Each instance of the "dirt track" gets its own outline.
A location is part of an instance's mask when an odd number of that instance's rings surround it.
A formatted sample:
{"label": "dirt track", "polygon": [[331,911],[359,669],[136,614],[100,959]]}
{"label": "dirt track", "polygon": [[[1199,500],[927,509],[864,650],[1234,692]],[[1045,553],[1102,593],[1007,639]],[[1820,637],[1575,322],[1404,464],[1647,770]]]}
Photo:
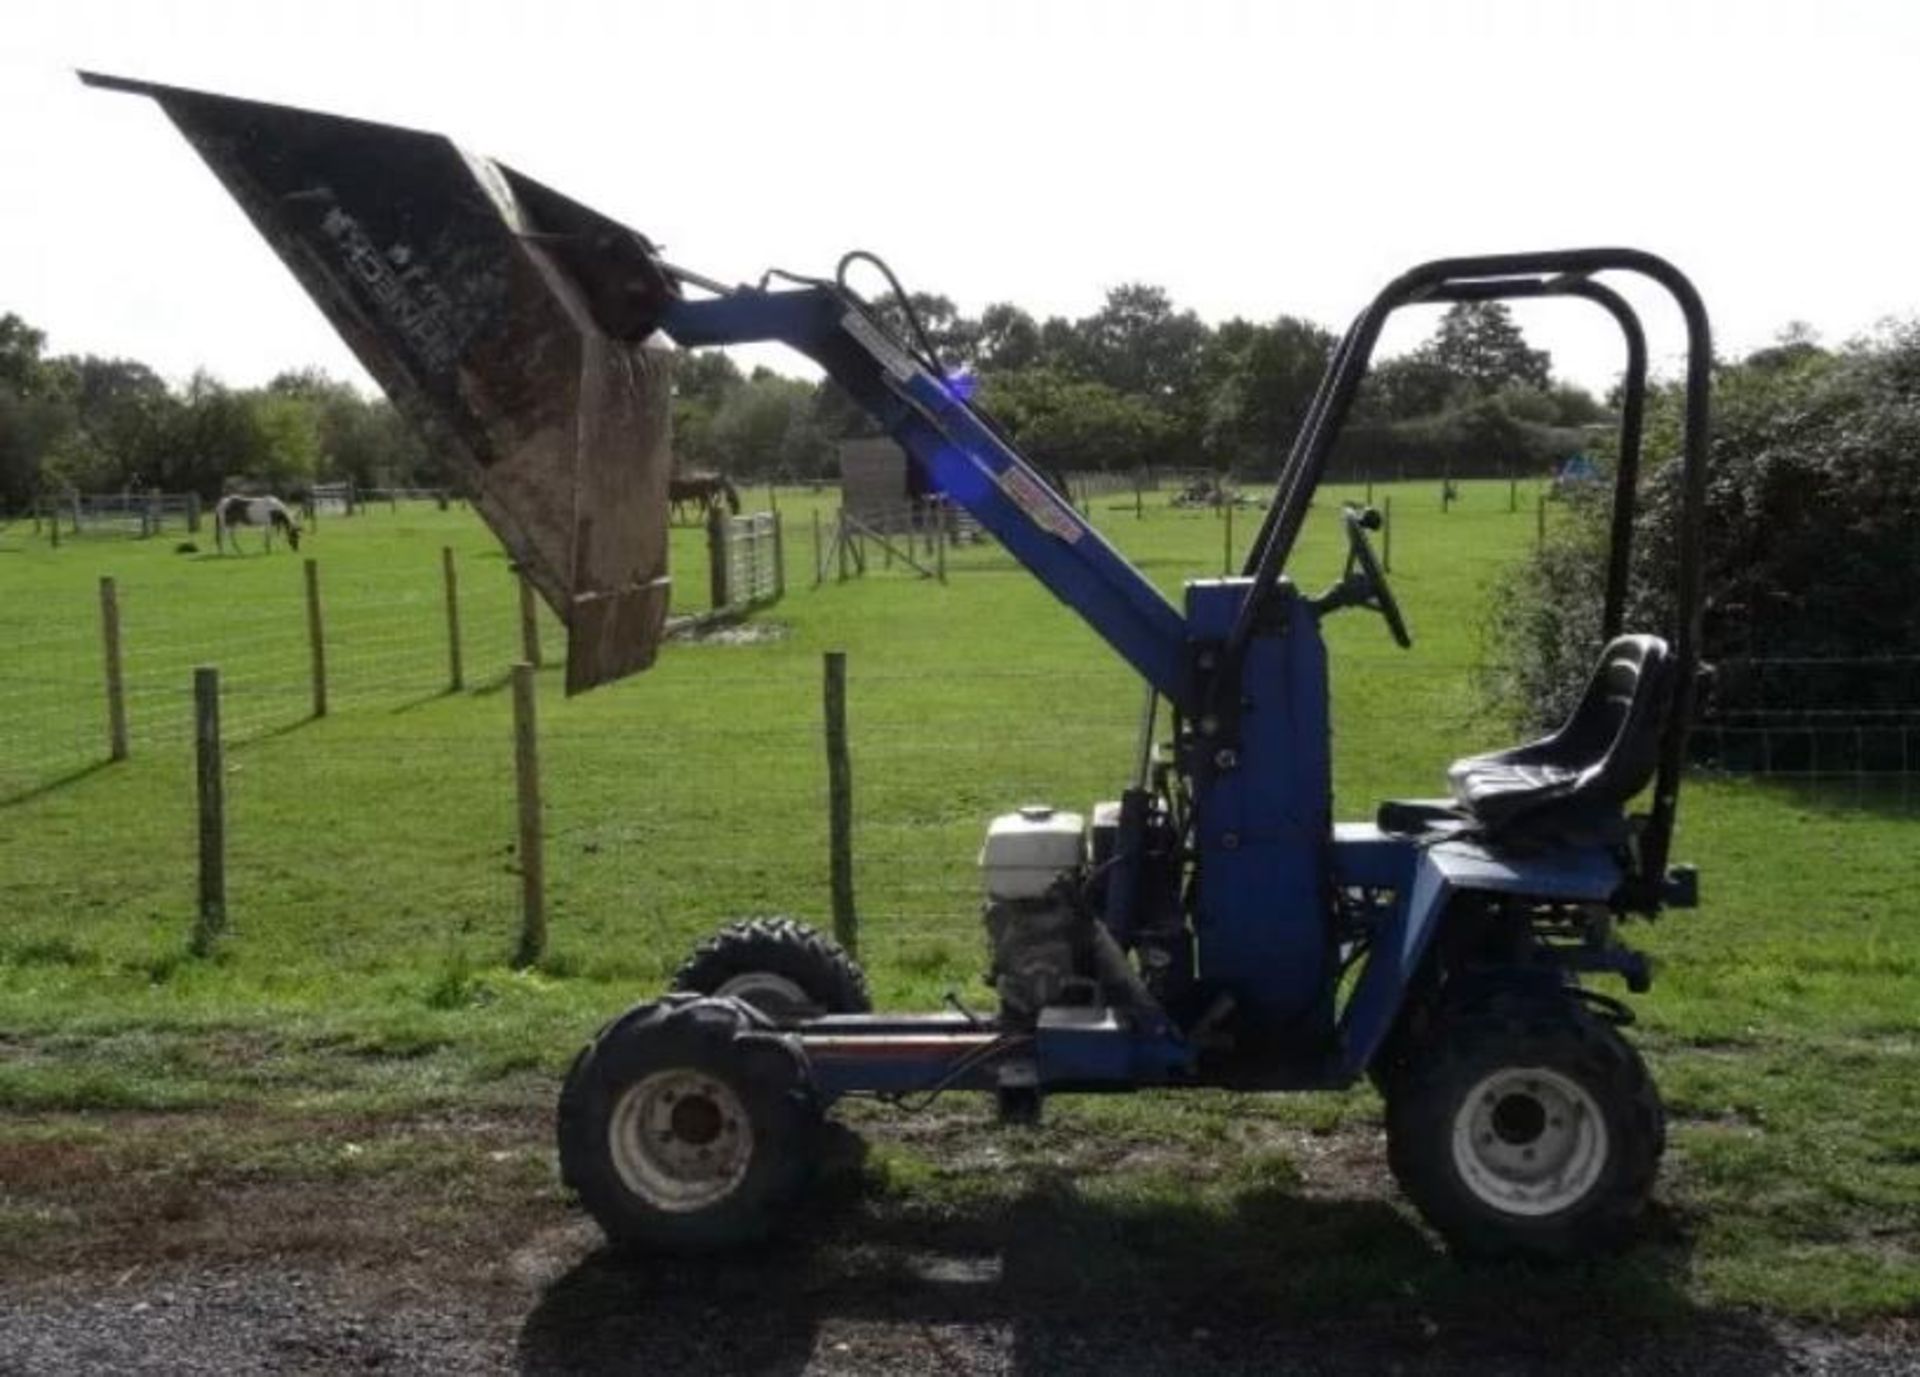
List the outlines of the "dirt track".
{"label": "dirt track", "polygon": [[[260,1175],[203,1169],[151,1169],[181,1119],[126,1116],[127,1139],[144,1144],[136,1161],[61,1145],[0,1155],[5,1203],[29,1202],[52,1224],[36,1249],[11,1248],[0,1262],[0,1372],[241,1372],[1048,1373],[1427,1372],[1920,1373],[1919,1337],[1899,1326],[1840,1337],[1729,1314],[1699,1313],[1656,1329],[1592,1315],[1586,1324],[1490,1306],[1466,1318],[1410,1294],[1280,1321],[1240,1296],[1199,1294],[1148,1257],[1116,1275],[1082,1254],[1087,1273],[1023,1214],[896,1221],[829,1202],[807,1237],[745,1257],[693,1262],[622,1263],[599,1251],[597,1233],[548,1186],[528,1188],[546,1172],[543,1124],[533,1115],[431,1126],[481,1143],[496,1172]],[[1358,1169],[1372,1154],[1334,1138],[1306,1156],[1307,1185],[1277,1214],[1246,1226],[1307,1232],[1401,1226]],[[970,1126],[932,1122],[904,1131],[923,1150],[978,1148]],[[1221,1244],[1258,1259],[1237,1225]]]}

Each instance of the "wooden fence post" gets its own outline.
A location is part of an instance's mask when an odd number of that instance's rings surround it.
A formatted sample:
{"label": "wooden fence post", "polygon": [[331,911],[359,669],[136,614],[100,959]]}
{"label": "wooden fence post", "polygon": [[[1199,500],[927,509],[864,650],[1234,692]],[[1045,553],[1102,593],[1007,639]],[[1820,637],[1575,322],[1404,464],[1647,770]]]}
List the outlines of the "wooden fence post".
{"label": "wooden fence post", "polygon": [[128,755],[128,737],[123,678],[120,624],[115,579],[110,576],[101,576],[99,585],[105,664],[105,683],[108,711],[109,745],[109,759],[113,761],[125,760]]}
{"label": "wooden fence post", "polygon": [[453,693],[463,689],[463,672],[456,564],[452,546],[443,546],[443,573],[445,589],[449,664],[449,688]]}
{"label": "wooden fence post", "polygon": [[323,619],[317,560],[308,558],[304,562],[306,608],[311,654],[312,698],[312,715],[317,718],[327,716],[328,698]]}
{"label": "wooden fence post", "polygon": [[524,570],[517,570],[522,648],[522,659],[536,669],[542,666],[542,660],[535,594],[532,584]]}
{"label": "wooden fence post", "polygon": [[518,810],[518,847],[522,887],[521,929],[513,964],[522,968],[536,964],[544,954],[547,934],[544,907],[544,851],[535,708],[535,665],[523,661],[512,668],[515,758]]}
{"label": "wooden fence post", "polygon": [[1233,546],[1233,505],[1230,500],[1223,503],[1224,517],[1224,532],[1222,577],[1231,575]]}
{"label": "wooden fence post", "polygon": [[729,519],[724,505],[717,502],[709,507],[706,521],[709,553],[710,593],[710,608],[717,612],[732,606],[732,590],[730,586],[730,540]]}
{"label": "wooden fence post", "polygon": [[858,955],[858,926],[855,906],[852,861],[852,786],[846,715],[846,652],[828,651],[824,658],[824,704],[829,796],[830,852],[830,879],[834,937],[852,955]]}
{"label": "wooden fence post", "polygon": [[195,740],[199,835],[198,879],[199,885],[198,911],[189,948],[195,956],[208,956],[226,924],[224,872],[224,779],[221,744],[219,671],[216,667],[202,666],[194,670]]}
{"label": "wooden fence post", "polygon": [[1143,519],[1144,515],[1143,484],[1140,470],[1136,467],[1134,474],[1134,489],[1136,512],[1136,519]]}
{"label": "wooden fence post", "polygon": [[836,519],[835,546],[838,560],[838,582],[844,583],[848,579],[849,556],[849,544],[847,530],[847,521],[845,511],[837,508]]}
{"label": "wooden fence post", "polygon": [[821,519],[819,510],[815,508],[812,513],[813,545],[813,568],[814,574],[812,586],[818,589],[824,578],[824,554]]}
{"label": "wooden fence post", "polygon": [[1509,507],[1510,513],[1517,513],[1517,477],[1510,474],[1509,483]]}
{"label": "wooden fence post", "polygon": [[201,511],[200,500],[197,492],[191,491],[186,496],[186,512],[187,528],[189,533],[199,533],[201,525]]}
{"label": "wooden fence post", "polygon": [[60,524],[61,520],[57,508],[51,511],[48,523],[51,548],[56,550],[60,548],[61,540]]}
{"label": "wooden fence post", "polygon": [[774,570],[773,597],[777,600],[783,597],[786,590],[786,567],[784,547],[783,515],[775,508],[772,514],[772,535]]}
{"label": "wooden fence post", "polygon": [[1537,500],[1536,545],[1537,549],[1543,550],[1544,546],[1546,526],[1546,498],[1543,493]]}
{"label": "wooden fence post", "polygon": [[936,580],[944,585],[947,581],[947,539],[943,536],[936,545]]}
{"label": "wooden fence post", "polygon": [[1382,526],[1383,544],[1383,572],[1392,573],[1392,498],[1389,494],[1384,500],[1384,509]]}

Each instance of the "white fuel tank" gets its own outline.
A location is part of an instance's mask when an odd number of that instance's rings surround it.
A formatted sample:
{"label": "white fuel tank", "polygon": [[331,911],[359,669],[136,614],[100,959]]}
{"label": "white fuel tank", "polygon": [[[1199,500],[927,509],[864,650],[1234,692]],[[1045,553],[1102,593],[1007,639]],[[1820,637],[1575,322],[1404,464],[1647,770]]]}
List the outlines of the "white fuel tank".
{"label": "white fuel tank", "polygon": [[1080,866],[1084,857],[1084,817],[1078,813],[1060,812],[1047,805],[1029,805],[992,819],[980,858],[986,897],[996,901],[1041,898],[1061,875]]}

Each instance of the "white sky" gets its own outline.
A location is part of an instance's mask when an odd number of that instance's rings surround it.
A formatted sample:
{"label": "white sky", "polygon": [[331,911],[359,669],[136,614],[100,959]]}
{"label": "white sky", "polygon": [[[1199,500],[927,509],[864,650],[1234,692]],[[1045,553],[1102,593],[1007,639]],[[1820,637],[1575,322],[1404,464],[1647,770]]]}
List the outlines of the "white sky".
{"label": "white sky", "polygon": [[[438,129],[650,234],[679,261],[727,280],[752,279],[768,264],[821,273],[850,245],[879,250],[915,289],[945,292],[968,311],[1008,298],[1039,314],[1086,314],[1121,281],[1154,281],[1209,319],[1294,312],[1337,327],[1395,273],[1431,256],[1613,242],[1654,249],[1696,277],[1726,353],[1752,348],[1798,317],[1834,341],[1919,307],[1911,146],[1920,118],[1920,4],[1817,3],[1242,3],[785,3],[725,0],[660,3],[188,0],[178,4],[0,0],[0,304],[48,331],[52,349],[138,356],[177,379],[201,364],[239,384],[310,362],[365,382],[322,318],[152,101],[81,88],[71,70],[81,67]],[[1603,387],[1618,369],[1618,336],[1593,307],[1559,302],[1522,310],[1522,322],[1564,375]],[[1681,345],[1670,309],[1647,306],[1656,359],[1671,363]]]}

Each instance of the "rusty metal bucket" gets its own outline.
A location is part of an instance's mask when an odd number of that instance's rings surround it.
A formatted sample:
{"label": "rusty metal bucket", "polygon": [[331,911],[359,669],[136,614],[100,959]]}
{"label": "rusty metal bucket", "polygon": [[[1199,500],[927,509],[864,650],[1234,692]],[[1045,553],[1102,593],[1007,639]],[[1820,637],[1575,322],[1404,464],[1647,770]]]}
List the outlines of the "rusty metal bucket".
{"label": "rusty metal bucket", "polygon": [[567,689],[570,694],[648,667],[662,638],[669,598],[667,539],[672,346],[650,332],[661,305],[674,291],[643,237],[501,164],[466,154],[443,136],[143,82],[83,73],[88,84],[154,97],[201,155],[393,401],[465,477],[483,518],[568,629]]}

